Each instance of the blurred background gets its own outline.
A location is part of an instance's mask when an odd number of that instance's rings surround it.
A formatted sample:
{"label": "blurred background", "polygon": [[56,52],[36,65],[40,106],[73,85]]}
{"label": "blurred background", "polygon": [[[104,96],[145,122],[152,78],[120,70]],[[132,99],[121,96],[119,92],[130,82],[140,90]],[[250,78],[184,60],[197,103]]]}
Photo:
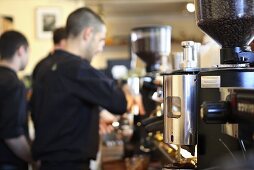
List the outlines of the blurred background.
{"label": "blurred background", "polygon": [[[131,55],[130,50],[130,32],[132,28],[142,26],[167,25],[172,26],[172,53],[181,50],[180,42],[184,40],[191,40],[201,42],[204,34],[197,28],[195,21],[193,1],[189,0],[106,0],[0,0],[0,14],[1,18],[0,23],[0,32],[6,29],[14,28],[22,32],[27,36],[30,43],[31,50],[30,61],[25,71],[20,75],[29,75],[38,61],[47,55],[52,46],[51,36],[51,32],[43,30],[40,19],[44,16],[44,25],[48,22],[55,22],[54,25],[56,27],[65,25],[66,19],[70,12],[79,7],[84,6],[90,7],[99,13],[103,17],[106,22],[108,30],[105,49],[103,53],[98,56],[93,60],[92,64],[99,69],[104,69],[108,66],[107,61],[114,59],[130,59]],[[51,14],[55,15],[55,21],[51,18],[46,14]],[[139,65],[143,65],[141,61]]]}

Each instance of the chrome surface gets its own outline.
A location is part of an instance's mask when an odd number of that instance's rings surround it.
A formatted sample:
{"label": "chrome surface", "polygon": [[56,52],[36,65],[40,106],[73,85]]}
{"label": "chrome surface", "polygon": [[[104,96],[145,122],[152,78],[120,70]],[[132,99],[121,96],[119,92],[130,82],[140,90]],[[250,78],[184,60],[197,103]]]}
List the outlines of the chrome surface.
{"label": "chrome surface", "polygon": [[201,45],[202,44],[191,41],[183,41],[181,44],[181,45],[183,48],[183,60],[181,65],[180,63],[180,67],[183,69],[188,68],[198,68],[200,65],[200,47]]}
{"label": "chrome surface", "polygon": [[196,124],[197,112],[196,108],[197,98],[197,92],[196,75],[164,75],[163,93],[164,99],[164,142],[171,144],[186,145],[196,145]]}

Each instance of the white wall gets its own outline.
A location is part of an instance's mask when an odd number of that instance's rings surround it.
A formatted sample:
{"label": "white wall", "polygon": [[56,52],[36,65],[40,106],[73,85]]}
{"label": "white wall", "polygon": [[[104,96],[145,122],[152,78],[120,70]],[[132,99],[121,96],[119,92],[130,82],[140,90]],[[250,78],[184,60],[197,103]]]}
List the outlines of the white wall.
{"label": "white wall", "polygon": [[38,39],[36,36],[36,9],[40,7],[58,7],[61,12],[61,25],[64,25],[68,15],[75,9],[84,5],[84,0],[0,0],[0,15],[11,15],[14,19],[14,29],[20,31],[27,37],[30,44],[30,59],[27,67],[22,74],[30,74],[32,71],[36,63],[41,59],[47,55],[50,50],[52,46],[52,39]]}

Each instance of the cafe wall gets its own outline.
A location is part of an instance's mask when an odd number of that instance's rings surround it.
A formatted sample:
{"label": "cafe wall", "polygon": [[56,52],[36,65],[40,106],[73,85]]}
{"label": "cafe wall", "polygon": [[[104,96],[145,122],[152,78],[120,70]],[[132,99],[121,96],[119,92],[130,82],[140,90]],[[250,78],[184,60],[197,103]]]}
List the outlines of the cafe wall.
{"label": "cafe wall", "polygon": [[42,12],[48,11],[56,9],[57,10],[57,14],[59,18],[59,25],[64,25],[67,17],[73,10],[84,5],[84,0],[0,0],[0,16],[9,16],[13,18],[13,28],[21,32],[27,37],[30,44],[30,59],[27,68],[20,74],[23,75],[30,74],[32,71],[36,63],[41,59],[46,56],[49,51],[51,50],[52,44],[51,38],[43,34],[39,37],[38,33],[36,30],[39,23],[36,19],[38,13],[38,9],[43,9]]}

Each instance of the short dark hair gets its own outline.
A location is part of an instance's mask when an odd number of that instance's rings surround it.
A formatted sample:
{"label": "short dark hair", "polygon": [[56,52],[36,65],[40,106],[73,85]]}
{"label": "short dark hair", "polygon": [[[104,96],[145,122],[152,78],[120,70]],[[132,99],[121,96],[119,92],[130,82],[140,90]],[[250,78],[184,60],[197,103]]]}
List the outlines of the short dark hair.
{"label": "short dark hair", "polygon": [[93,27],[97,32],[100,31],[101,25],[105,25],[105,24],[101,17],[93,11],[85,6],[74,11],[68,16],[66,25],[66,29],[67,37],[74,36],[72,37],[76,37],[85,27]]}
{"label": "short dark hair", "polygon": [[62,40],[67,38],[66,31],[64,27],[59,27],[61,28],[56,28],[53,32],[53,42],[55,45],[60,43],[61,41]]}
{"label": "short dark hair", "polygon": [[26,38],[22,33],[15,31],[5,31],[0,37],[0,55],[1,59],[12,59],[17,49],[24,45],[27,48],[29,44]]}

